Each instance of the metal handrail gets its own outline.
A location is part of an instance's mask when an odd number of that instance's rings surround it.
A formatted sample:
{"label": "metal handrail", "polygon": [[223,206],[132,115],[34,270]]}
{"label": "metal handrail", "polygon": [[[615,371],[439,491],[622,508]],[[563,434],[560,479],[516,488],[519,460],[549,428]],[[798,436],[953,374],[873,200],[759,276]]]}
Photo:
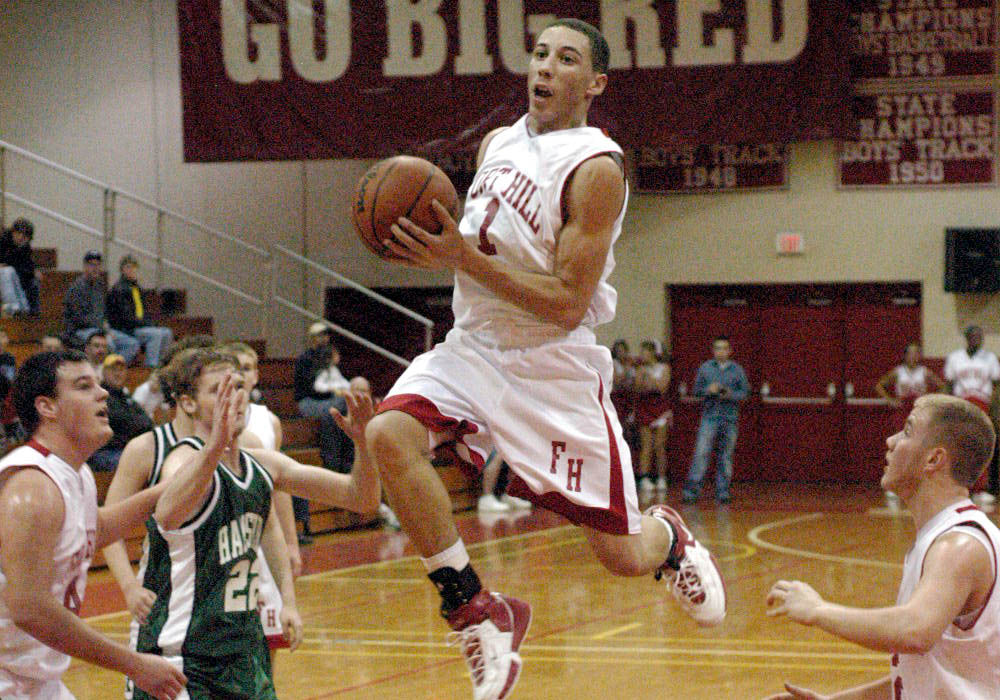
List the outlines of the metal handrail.
{"label": "metal handrail", "polygon": [[262,306],[266,301],[248,294],[236,288],[203,275],[179,263],[174,262],[168,259],[163,259],[162,263],[167,266],[179,271],[204,283],[219,289],[230,293],[248,302],[257,306]]}
{"label": "metal handrail", "polygon": [[276,294],[273,301],[306,317],[323,323],[336,332],[371,350],[376,353],[405,367],[410,366],[410,361],[377,345],[310,311]]}
{"label": "metal handrail", "polygon": [[191,219],[180,213],[162,206],[129,192],[102,182],[25,150],[7,142],[0,140],[0,150],[8,150],[28,160],[57,171],[80,181],[129,200],[175,219],[199,230],[230,242],[251,251],[265,259],[269,258],[270,254],[267,249],[254,245],[227,233],[223,232]]}
{"label": "metal handrail", "polygon": [[103,232],[71,219],[45,207],[13,194],[5,191],[4,198],[12,201],[20,205],[37,212],[58,222],[98,239],[104,239]]}

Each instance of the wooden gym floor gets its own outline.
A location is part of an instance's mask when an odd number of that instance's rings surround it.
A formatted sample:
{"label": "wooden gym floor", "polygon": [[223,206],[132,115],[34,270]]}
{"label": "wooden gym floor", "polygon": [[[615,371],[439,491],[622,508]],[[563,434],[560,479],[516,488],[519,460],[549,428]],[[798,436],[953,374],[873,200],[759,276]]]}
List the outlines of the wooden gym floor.
{"label": "wooden gym floor", "polygon": [[[685,617],[653,577],[629,580],[612,578],[595,562],[578,530],[544,511],[482,518],[473,512],[457,516],[474,564],[487,586],[532,602],[535,617],[521,652],[526,666],[513,697],[527,700],[621,698],[691,699],[762,698],[780,689],[783,678],[825,693],[887,674],[888,656],[843,643],[823,633],[765,617],[764,596],[777,578],[805,579],[826,597],[842,603],[871,607],[892,604],[913,527],[908,515],[885,509],[880,492],[873,488],[766,484],[737,486],[730,506],[718,506],[709,500],[681,509],[690,527],[718,556],[727,582],[730,612],[719,628],[702,630]],[[306,625],[305,641],[298,652],[279,651],[275,677],[279,697],[289,700],[354,699],[451,700],[472,697],[465,667],[456,650],[445,646],[446,627],[437,614],[438,600],[405,536],[385,529],[322,536],[307,549],[307,574],[297,581],[298,602]],[[119,640],[127,640],[127,615],[120,595],[106,571],[91,572],[84,611],[91,624]],[[123,679],[118,675],[74,661],[64,680],[80,700],[122,697]]]}

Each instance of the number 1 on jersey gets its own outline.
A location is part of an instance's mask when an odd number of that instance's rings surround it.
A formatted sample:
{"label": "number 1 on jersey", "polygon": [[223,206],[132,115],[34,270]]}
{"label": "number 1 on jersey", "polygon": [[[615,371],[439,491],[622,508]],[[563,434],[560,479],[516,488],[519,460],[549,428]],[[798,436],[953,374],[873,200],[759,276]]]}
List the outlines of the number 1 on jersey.
{"label": "number 1 on jersey", "polygon": [[478,249],[486,255],[491,256],[497,254],[497,248],[488,240],[488,230],[499,209],[500,203],[498,198],[494,197],[487,206],[484,218],[479,231],[479,244]]}

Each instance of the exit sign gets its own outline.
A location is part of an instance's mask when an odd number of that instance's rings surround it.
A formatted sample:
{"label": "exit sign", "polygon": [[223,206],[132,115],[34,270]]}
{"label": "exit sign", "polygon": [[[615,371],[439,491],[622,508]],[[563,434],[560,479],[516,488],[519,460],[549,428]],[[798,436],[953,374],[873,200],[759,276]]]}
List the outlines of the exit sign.
{"label": "exit sign", "polygon": [[776,237],[776,250],[779,255],[796,255],[804,253],[804,235],[797,233],[779,233]]}

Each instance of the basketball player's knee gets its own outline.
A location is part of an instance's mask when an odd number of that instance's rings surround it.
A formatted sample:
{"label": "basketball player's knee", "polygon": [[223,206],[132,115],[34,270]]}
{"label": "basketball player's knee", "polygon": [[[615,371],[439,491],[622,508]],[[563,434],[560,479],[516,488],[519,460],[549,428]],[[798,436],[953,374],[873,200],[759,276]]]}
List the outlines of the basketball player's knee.
{"label": "basketball player's knee", "polygon": [[396,468],[404,466],[407,461],[406,456],[410,448],[401,436],[399,428],[390,415],[383,414],[373,417],[366,427],[365,435],[368,448],[380,471],[391,471]]}
{"label": "basketball player's knee", "polygon": [[592,548],[602,566],[615,576],[632,577],[643,575],[646,571],[644,564],[638,556],[628,548],[615,548],[607,549],[599,546]]}

